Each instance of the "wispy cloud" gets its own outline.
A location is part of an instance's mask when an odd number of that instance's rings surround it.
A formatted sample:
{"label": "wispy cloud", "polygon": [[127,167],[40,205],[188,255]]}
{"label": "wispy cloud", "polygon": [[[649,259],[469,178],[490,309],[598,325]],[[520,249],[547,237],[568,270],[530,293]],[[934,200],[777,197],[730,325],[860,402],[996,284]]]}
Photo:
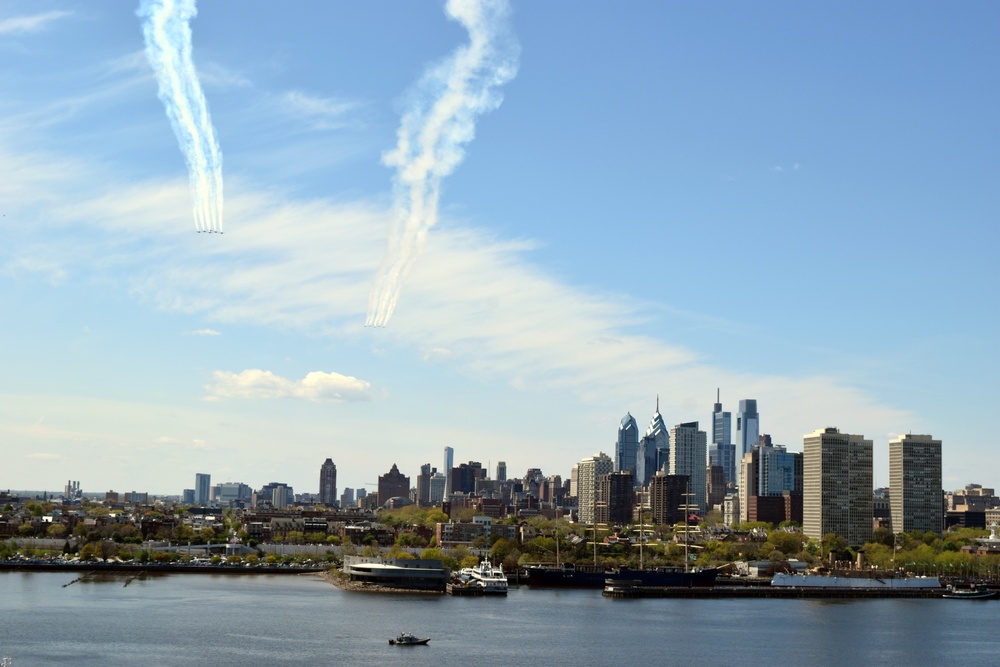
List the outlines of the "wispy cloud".
{"label": "wispy cloud", "polygon": [[60,455],[48,452],[39,452],[37,453],[32,453],[27,455],[26,458],[38,460],[55,460],[64,458]]}
{"label": "wispy cloud", "polygon": [[[369,341],[371,349],[411,350],[414,358],[450,365],[476,377],[499,378],[526,392],[559,390],[593,405],[629,407],[660,393],[664,409],[697,411],[692,397],[714,397],[716,387],[739,387],[742,395],[756,397],[783,431],[774,433],[778,442],[793,443],[818,426],[847,424],[861,432],[883,433],[915,420],[909,413],[881,404],[836,375],[766,376],[735,373],[706,363],[694,350],[672,344],[664,337],[634,335],[633,325],[646,323],[651,309],[620,294],[601,294],[556,280],[531,260],[532,241],[505,239],[455,222],[439,230],[435,242],[410,276],[407,303],[396,312],[392,329],[365,330],[360,323],[366,308],[369,282],[384,250],[385,207],[371,202],[294,201],[281,192],[237,181],[231,184],[228,208],[241,219],[240,233],[225,236],[226,244],[190,244],[188,234],[169,222],[187,196],[183,182],[118,183],[112,193],[86,178],[98,170],[82,170],[62,183],[28,182],[22,196],[42,202],[33,213],[30,230],[43,240],[49,260],[76,275],[111,270],[128,278],[132,295],[154,308],[205,316],[215,321],[278,328],[350,342]],[[327,372],[291,380],[260,369],[217,374],[206,390],[208,398],[245,397],[296,397],[314,400],[367,400],[374,393],[366,381]],[[60,206],[44,201],[32,188],[88,193]],[[6,178],[16,179],[21,156],[11,155],[11,161],[0,161],[0,190]],[[79,243],[82,233],[104,242]],[[674,315],[659,308],[655,317],[669,319]],[[148,223],[139,231],[133,223],[137,218]],[[45,172],[43,160],[33,166]]]}
{"label": "wispy cloud", "polygon": [[35,32],[45,29],[52,23],[58,20],[72,15],[72,12],[64,11],[51,11],[27,16],[20,16],[12,17],[0,20],[0,34],[5,34]]}
{"label": "wispy cloud", "polygon": [[352,100],[344,100],[314,96],[301,91],[294,90],[287,92],[280,96],[281,105],[286,113],[313,120],[314,125],[327,129],[333,129],[347,124],[347,114],[359,107],[359,102]]}
{"label": "wispy cloud", "polygon": [[213,329],[205,328],[207,329],[200,329],[191,331],[186,333],[186,335],[199,336],[218,336],[222,333]]}
{"label": "wispy cloud", "polygon": [[263,399],[286,398],[301,398],[313,401],[363,401],[371,399],[371,385],[363,380],[333,372],[329,373],[318,371],[310,372],[301,380],[292,380],[276,375],[271,372],[257,369],[250,369],[237,373],[218,371],[213,373],[214,384],[204,387],[211,398],[248,398]]}

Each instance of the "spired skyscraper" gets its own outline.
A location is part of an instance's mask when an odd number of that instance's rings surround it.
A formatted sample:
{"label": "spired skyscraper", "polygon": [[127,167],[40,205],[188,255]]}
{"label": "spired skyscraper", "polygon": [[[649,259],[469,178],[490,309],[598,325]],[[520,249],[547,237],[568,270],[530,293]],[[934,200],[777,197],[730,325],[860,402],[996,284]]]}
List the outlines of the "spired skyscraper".
{"label": "spired skyscraper", "polygon": [[737,435],[736,442],[736,456],[741,460],[759,441],[759,415],[757,411],[757,401],[753,399],[744,399],[739,402],[736,431]]}
{"label": "spired skyscraper", "polygon": [[717,388],[717,399],[713,409],[713,428],[712,443],[709,448],[709,465],[717,465],[723,468],[726,485],[733,485],[737,483],[738,473],[736,461],[736,447],[731,440],[731,412],[722,412],[722,407],[719,390]]}
{"label": "spired skyscraper", "polygon": [[622,419],[618,431],[615,453],[614,466],[615,471],[629,471],[635,474],[639,444],[638,430],[635,420],[629,412]]}
{"label": "spired skyscraper", "polygon": [[331,458],[327,458],[325,462],[321,465],[319,487],[319,500],[321,504],[329,508],[335,507],[338,501],[337,488],[337,474],[336,467]]}
{"label": "spired skyscraper", "polygon": [[646,432],[639,444],[639,450],[637,455],[635,483],[636,487],[644,487],[648,485],[657,471],[665,469],[669,464],[669,455],[670,441],[669,434],[659,410],[659,402],[657,397],[656,409]]}

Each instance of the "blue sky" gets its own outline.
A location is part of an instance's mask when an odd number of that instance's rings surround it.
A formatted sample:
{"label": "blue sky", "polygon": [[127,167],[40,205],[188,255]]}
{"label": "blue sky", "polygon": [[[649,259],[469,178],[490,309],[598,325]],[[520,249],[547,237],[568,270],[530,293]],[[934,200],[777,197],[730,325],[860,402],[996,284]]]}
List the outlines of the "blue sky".
{"label": "blue sky", "polygon": [[401,285],[398,304],[385,328],[364,327],[366,310],[398,208],[397,171],[385,163],[406,114],[428,103],[426,73],[442,69],[470,35],[438,2],[274,3],[220,0],[198,6],[191,51],[223,158],[225,235],[196,234],[186,164],[157,92],[134,2],[0,2],[0,355],[0,439],[5,453],[0,488],[58,489],[69,478],[85,489],[179,493],[199,472],[256,486],[275,480],[315,493],[321,461],[334,458],[340,488],[369,485],[394,464],[411,476],[451,445],[457,461],[506,462],[511,475],[533,467],[565,477],[575,461],[611,446],[626,410],[645,428],[657,400],[668,425],[697,420],[707,427],[717,386],[729,411],[743,398],[757,398],[763,431],[797,452],[804,433],[831,425],[875,440],[876,484],[888,484],[887,442],[897,433],[930,433],[944,442],[944,487],[1000,483],[989,417],[998,400],[997,218],[1000,9],[992,2],[844,2],[822,8],[794,2],[638,3],[611,12],[602,3],[510,2],[508,22],[491,21],[517,66],[461,143],[461,159],[441,178],[437,216]]}

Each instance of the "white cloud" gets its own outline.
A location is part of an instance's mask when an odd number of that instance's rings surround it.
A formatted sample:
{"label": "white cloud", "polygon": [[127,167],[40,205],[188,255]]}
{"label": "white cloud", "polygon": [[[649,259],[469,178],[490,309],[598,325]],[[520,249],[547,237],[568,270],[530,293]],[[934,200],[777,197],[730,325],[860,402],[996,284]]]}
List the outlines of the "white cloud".
{"label": "white cloud", "polygon": [[29,16],[18,16],[0,20],[0,34],[7,34],[23,32],[35,32],[44,29],[50,24],[55,21],[72,15],[72,12],[64,11],[51,11],[43,13]]}
{"label": "white cloud", "polygon": [[200,336],[219,336],[222,334],[220,332],[209,328],[201,329],[190,331],[185,335]]}
{"label": "white cloud", "polygon": [[355,101],[319,97],[296,90],[284,93],[279,99],[285,112],[297,116],[312,119],[316,126],[325,129],[334,129],[347,125],[346,118],[347,114],[358,107],[359,103]]}
{"label": "white cloud", "polygon": [[257,369],[248,369],[238,373],[219,371],[212,373],[215,383],[204,387],[210,396],[217,398],[302,398],[314,401],[363,401],[371,399],[371,387],[369,383],[354,377],[318,371],[309,372],[302,380],[292,380],[276,375],[271,372]]}
{"label": "white cloud", "polygon": [[21,256],[4,264],[1,273],[13,277],[23,274],[41,274],[51,286],[55,286],[63,283],[68,274],[64,268],[55,262],[30,256]]}
{"label": "white cloud", "polygon": [[37,453],[28,454],[26,458],[40,460],[55,460],[64,458],[60,455],[48,452],[39,452]]}
{"label": "white cloud", "polygon": [[445,348],[432,348],[425,351],[422,356],[423,361],[428,362],[443,360],[451,356],[451,351]]}

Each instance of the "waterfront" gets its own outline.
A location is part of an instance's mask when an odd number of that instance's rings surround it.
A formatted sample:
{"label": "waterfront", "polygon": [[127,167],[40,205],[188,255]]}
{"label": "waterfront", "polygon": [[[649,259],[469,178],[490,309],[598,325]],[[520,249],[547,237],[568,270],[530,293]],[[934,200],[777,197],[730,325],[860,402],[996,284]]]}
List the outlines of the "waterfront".
{"label": "waterfront", "polygon": [[[1000,616],[1000,603],[938,600],[862,600],[668,599],[608,600],[597,590],[512,589],[506,598],[455,598],[448,596],[370,595],[339,590],[315,575],[287,576],[166,575],[130,580],[116,576],[76,581],[71,573],[1,573],[0,654],[12,657],[17,667],[75,664],[81,666],[209,664],[218,667],[257,665],[430,665],[521,664],[540,660],[553,665],[585,665],[618,662],[693,664],[934,664],[970,660],[989,665],[1000,650],[1000,640],[992,630]],[[390,647],[387,640],[403,630],[432,638],[429,647]]]}

